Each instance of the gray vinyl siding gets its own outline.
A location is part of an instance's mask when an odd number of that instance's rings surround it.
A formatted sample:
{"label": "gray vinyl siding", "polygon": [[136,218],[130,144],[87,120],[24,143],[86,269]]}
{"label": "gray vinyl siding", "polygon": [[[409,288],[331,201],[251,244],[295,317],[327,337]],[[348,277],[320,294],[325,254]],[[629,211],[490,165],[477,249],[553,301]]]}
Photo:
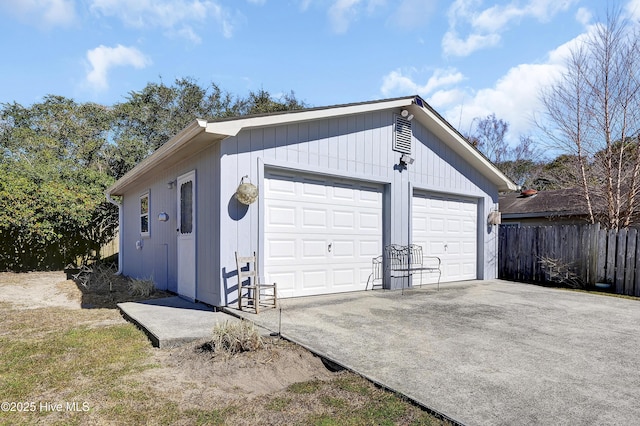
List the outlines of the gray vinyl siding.
{"label": "gray vinyl siding", "polygon": [[[177,177],[192,170],[196,169],[197,193],[196,211],[197,229],[197,276],[197,299],[217,306],[220,298],[218,281],[214,278],[219,275],[218,247],[219,231],[219,146],[216,144],[181,162],[156,171],[146,179],[127,191],[123,198],[124,219],[123,228],[123,273],[128,276],[139,278],[153,278],[157,288],[177,292],[177,221],[177,192],[175,181]],[[139,196],[148,190],[150,195],[150,236],[142,238],[139,231]],[[159,222],[158,215],[162,212],[166,212],[170,219],[166,222]],[[136,249],[137,240],[142,240],[143,246],[141,250]],[[170,190],[167,185],[171,180],[175,183]]]}
{"label": "gray vinyl siding", "polygon": [[497,248],[496,231],[485,226],[488,213],[497,202],[497,188],[429,131],[413,120],[413,156],[416,160],[407,170],[399,171],[397,165],[401,154],[392,150],[394,111],[376,112],[266,128],[246,130],[221,142],[221,175],[225,177],[221,182],[221,215],[220,254],[222,293],[227,295],[225,303],[231,304],[236,301],[235,288],[236,278],[227,271],[235,269],[234,252],[263,252],[261,237],[261,204],[257,202],[247,208],[236,202],[233,196],[242,177],[247,175],[259,188],[263,187],[264,169],[280,168],[303,172],[338,176],[383,184],[383,244],[406,244],[410,242],[410,208],[413,189],[475,198],[478,202],[478,279],[495,278],[495,265],[484,265],[484,259],[495,254]]}
{"label": "gray vinyl siding", "polygon": [[[478,203],[478,279],[490,279],[496,277],[497,230],[486,225],[486,216],[497,206],[498,188],[416,120],[412,121],[414,163],[405,170],[398,169],[400,154],[392,150],[394,114],[401,111],[387,110],[290,124],[243,130],[236,136],[225,139],[184,160],[150,174],[127,191],[124,197],[123,273],[136,277],[153,276],[159,288],[177,292],[176,213],[176,189],[167,189],[167,182],[191,170],[196,170],[197,190],[197,282],[196,299],[217,306],[232,305],[237,302],[237,274],[234,253],[248,254],[257,251],[263,272],[263,204],[262,193],[265,170],[278,169],[342,177],[346,179],[372,182],[383,186],[383,244],[410,244],[411,204],[414,191],[445,194],[475,199]],[[139,196],[148,189],[150,193],[150,237],[143,239],[143,250],[136,250],[136,241],[141,239],[139,232]],[[262,191],[258,201],[249,206],[241,205],[233,196],[244,175]],[[158,214],[163,211],[169,214],[169,222],[158,222]],[[391,282],[391,289],[400,284]]]}

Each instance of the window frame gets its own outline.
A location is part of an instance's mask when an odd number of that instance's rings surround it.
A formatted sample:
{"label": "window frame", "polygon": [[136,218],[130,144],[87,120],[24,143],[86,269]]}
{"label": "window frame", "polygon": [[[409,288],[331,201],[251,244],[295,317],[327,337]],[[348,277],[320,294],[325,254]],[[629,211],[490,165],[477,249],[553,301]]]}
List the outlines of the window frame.
{"label": "window frame", "polygon": [[[150,200],[150,191],[146,191],[139,196],[139,220],[138,224],[141,237],[150,237],[151,217],[150,213],[151,209]],[[146,222],[147,228],[145,232],[143,229],[143,218],[146,217]],[[146,214],[143,210],[143,201],[146,197]]]}

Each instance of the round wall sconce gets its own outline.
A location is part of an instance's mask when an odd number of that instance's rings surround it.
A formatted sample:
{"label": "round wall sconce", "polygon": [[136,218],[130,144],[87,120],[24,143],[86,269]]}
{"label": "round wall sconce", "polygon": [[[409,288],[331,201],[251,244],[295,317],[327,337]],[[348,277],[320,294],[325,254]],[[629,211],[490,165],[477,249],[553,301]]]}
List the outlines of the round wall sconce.
{"label": "round wall sconce", "polygon": [[[258,197],[258,188],[250,182],[248,175],[242,178],[241,182],[236,191],[235,196],[237,200],[241,203],[245,205],[249,205],[256,201]],[[246,178],[248,182],[244,182]]]}
{"label": "round wall sconce", "polygon": [[167,222],[169,219],[169,215],[165,212],[161,212],[158,216],[158,220],[161,222]]}

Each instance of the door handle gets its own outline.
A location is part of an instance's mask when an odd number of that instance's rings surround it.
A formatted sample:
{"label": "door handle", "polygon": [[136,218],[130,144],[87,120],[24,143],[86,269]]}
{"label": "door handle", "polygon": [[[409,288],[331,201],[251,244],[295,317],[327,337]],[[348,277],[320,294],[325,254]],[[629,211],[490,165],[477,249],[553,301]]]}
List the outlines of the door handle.
{"label": "door handle", "polygon": [[332,250],[332,243],[329,243],[328,246],[328,252],[331,252]]}

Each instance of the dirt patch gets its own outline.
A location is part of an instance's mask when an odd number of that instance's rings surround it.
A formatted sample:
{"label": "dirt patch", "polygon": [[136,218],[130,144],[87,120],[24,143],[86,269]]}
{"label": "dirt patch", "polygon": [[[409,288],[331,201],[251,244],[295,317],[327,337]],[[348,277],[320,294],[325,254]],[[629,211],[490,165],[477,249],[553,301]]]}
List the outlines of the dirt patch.
{"label": "dirt patch", "polygon": [[297,345],[279,339],[267,340],[265,349],[254,352],[246,352],[229,357],[215,355],[207,349],[201,349],[207,340],[198,341],[178,348],[159,350],[154,350],[154,361],[164,367],[145,371],[134,379],[144,381],[156,389],[162,389],[162,393],[182,407],[207,409],[211,405],[211,401],[217,401],[226,404],[282,391],[292,384],[310,380],[330,380],[336,375],[326,368],[320,359]]}
{"label": "dirt patch", "polygon": [[46,307],[60,307],[68,309],[81,309],[82,293],[74,281],[68,280],[64,272],[5,273],[0,273],[0,300],[11,303],[17,309],[34,309]]}
{"label": "dirt patch", "polygon": [[[255,352],[247,352],[232,356],[216,356],[213,352],[201,348],[208,340],[202,340],[176,348],[166,349],[150,349],[152,362],[160,366],[131,377],[136,381],[142,381],[150,388],[174,401],[184,407],[203,408],[210,406],[211,401],[230,402],[267,394],[282,390],[294,383],[310,380],[324,380],[332,378],[335,374],[326,369],[321,360],[297,345],[275,338],[267,337],[265,349]],[[127,289],[125,280],[115,280],[110,290],[91,293],[72,280],[67,280],[64,272],[39,272],[22,274],[0,273],[0,302],[10,303],[14,309],[25,310],[40,308],[59,308],[78,310],[88,307],[115,308],[115,303],[132,299]],[[79,324],[95,327],[105,326],[126,322],[121,318],[105,320],[102,316],[96,314],[94,323],[87,320],[87,315],[81,315],[78,319]],[[154,297],[160,297],[164,293],[158,293]]]}

